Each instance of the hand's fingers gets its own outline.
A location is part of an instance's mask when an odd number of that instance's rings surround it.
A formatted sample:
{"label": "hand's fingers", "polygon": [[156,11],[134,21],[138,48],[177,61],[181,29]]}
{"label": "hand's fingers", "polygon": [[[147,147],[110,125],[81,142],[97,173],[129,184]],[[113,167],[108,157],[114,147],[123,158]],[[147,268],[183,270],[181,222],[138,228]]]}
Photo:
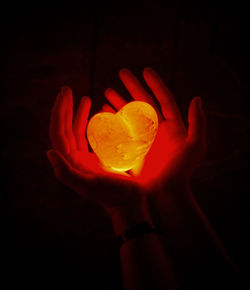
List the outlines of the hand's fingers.
{"label": "hand's fingers", "polygon": [[91,101],[89,97],[83,97],[80,104],[73,122],[73,131],[76,138],[77,147],[79,150],[83,150],[88,149],[87,142],[85,135],[86,127],[88,119],[91,106]]}
{"label": "hand's fingers", "polygon": [[65,98],[62,94],[61,91],[57,96],[57,98],[55,102],[51,111],[50,126],[50,137],[52,145],[53,148],[59,151],[64,154],[68,153],[70,149],[70,147],[67,136],[65,134],[65,124],[64,126],[65,118]]}
{"label": "hand's fingers", "polygon": [[196,97],[192,99],[192,100],[189,107],[188,118],[189,126],[188,131],[188,135],[187,140],[192,144],[199,144],[204,147],[203,148],[205,151],[206,143],[206,119],[204,113],[202,109],[202,102],[200,97]]}
{"label": "hand's fingers", "polygon": [[140,82],[134,75],[131,71],[125,68],[121,70],[120,69],[119,76],[124,85],[127,89],[133,98],[135,100],[139,101],[143,101],[149,103],[154,106],[154,102],[152,97],[150,95],[143,87]]}
{"label": "hand's fingers", "polygon": [[105,112],[116,113],[116,112],[112,107],[107,104],[104,104],[102,107],[102,111]]}
{"label": "hand's fingers", "polygon": [[61,88],[61,92],[65,99],[65,123],[64,121],[65,126],[64,130],[71,148],[71,150],[76,150],[76,142],[75,137],[73,133],[72,127],[73,117],[73,100],[72,91],[68,86],[67,88],[66,86]]}
{"label": "hand's fingers", "polygon": [[119,93],[118,93],[114,90],[110,88],[109,88],[105,90],[104,94],[107,99],[113,106],[115,108],[118,110],[120,110],[123,106],[127,104],[126,100],[125,100],[121,97]]}
{"label": "hand's fingers", "polygon": [[49,160],[53,168],[56,177],[64,184],[78,193],[82,195],[83,194],[87,194],[88,188],[88,183],[92,183],[94,179],[92,175],[86,174],[84,174],[75,169],[71,167],[70,163],[58,152],[55,150],[49,150],[47,153],[48,160]]}
{"label": "hand's fingers", "polygon": [[143,75],[146,82],[153,92],[155,96],[159,102],[161,106],[162,112],[166,120],[171,119],[182,120],[180,112],[176,103],[173,95],[165,85],[161,78],[159,77],[157,73],[150,68],[146,68],[143,72]]}
{"label": "hand's fingers", "polygon": [[143,87],[138,79],[136,78],[132,72],[125,68],[126,69],[122,69],[119,73],[119,76],[121,80],[127,89],[130,93],[134,100],[139,101],[143,101],[148,103],[152,105],[156,111],[160,122],[163,119],[161,114],[157,108],[152,97]]}

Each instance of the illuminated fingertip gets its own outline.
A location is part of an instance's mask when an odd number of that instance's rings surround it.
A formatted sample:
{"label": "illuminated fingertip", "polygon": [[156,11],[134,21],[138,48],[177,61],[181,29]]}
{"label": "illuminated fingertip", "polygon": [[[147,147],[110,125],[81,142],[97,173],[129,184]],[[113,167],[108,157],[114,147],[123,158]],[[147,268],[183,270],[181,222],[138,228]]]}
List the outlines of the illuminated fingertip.
{"label": "illuminated fingertip", "polygon": [[201,112],[203,111],[202,106],[202,101],[201,97],[197,96],[198,97],[194,97],[192,101],[192,102],[196,108],[197,109]]}
{"label": "illuminated fingertip", "polygon": [[145,73],[154,71],[149,67],[146,67],[143,72]]}
{"label": "illuminated fingertip", "polygon": [[152,75],[156,76],[157,75],[155,71],[151,68],[150,67],[146,67],[143,72],[144,75]]}
{"label": "illuminated fingertip", "polygon": [[131,73],[129,69],[128,68],[124,68],[119,71],[119,75],[120,77]]}
{"label": "illuminated fingertip", "polygon": [[111,93],[115,91],[111,88],[107,88],[106,90],[105,88],[104,94],[107,95],[111,94]]}
{"label": "illuminated fingertip", "polygon": [[83,103],[87,105],[90,105],[91,104],[91,100],[89,96],[83,96],[81,99],[81,103]]}
{"label": "illuminated fingertip", "polygon": [[61,89],[61,93],[64,95],[72,95],[72,92],[71,88],[67,86],[63,86]]}
{"label": "illuminated fingertip", "polygon": [[197,104],[201,105],[202,104],[202,100],[201,97],[197,96],[193,98],[195,99],[194,100]]}

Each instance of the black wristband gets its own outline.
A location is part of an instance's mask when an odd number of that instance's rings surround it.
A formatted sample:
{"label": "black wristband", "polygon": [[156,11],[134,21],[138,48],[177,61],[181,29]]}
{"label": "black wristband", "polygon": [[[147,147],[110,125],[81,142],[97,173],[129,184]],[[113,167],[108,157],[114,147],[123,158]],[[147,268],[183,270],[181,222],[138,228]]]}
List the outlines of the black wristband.
{"label": "black wristband", "polygon": [[120,245],[120,246],[124,244],[126,242],[134,238],[147,234],[147,233],[156,232],[156,228],[155,227],[152,223],[148,222],[143,222],[139,224],[137,224],[131,228],[125,231],[124,234],[118,236],[117,238]]}

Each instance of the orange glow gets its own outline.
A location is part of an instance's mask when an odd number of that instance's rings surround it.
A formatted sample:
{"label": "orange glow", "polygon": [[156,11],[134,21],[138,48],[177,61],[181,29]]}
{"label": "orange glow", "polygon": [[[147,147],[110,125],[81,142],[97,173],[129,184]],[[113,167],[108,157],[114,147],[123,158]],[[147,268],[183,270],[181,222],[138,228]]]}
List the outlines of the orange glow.
{"label": "orange glow", "polygon": [[118,171],[123,172],[140,166],[154,141],[157,133],[158,125],[158,121],[157,114],[153,107],[147,103],[140,101],[134,101],[123,106],[121,110],[114,114],[110,112],[99,113],[93,116],[88,123],[87,132],[87,138],[92,148],[106,169],[112,171]]}

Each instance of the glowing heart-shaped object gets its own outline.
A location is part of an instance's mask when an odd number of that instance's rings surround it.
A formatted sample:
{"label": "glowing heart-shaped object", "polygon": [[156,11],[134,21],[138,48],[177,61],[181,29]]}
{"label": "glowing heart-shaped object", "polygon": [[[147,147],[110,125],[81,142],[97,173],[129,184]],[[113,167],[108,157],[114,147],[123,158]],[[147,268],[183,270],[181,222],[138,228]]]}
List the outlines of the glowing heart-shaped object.
{"label": "glowing heart-shaped object", "polygon": [[142,161],[149,150],[155,138],[158,127],[158,121],[157,114],[153,107],[147,103],[139,101],[134,101],[127,104],[119,111],[115,114],[107,112],[99,113],[93,116],[88,123],[87,132],[87,138],[92,148],[104,166],[105,167],[117,171],[126,171],[131,169]]}

